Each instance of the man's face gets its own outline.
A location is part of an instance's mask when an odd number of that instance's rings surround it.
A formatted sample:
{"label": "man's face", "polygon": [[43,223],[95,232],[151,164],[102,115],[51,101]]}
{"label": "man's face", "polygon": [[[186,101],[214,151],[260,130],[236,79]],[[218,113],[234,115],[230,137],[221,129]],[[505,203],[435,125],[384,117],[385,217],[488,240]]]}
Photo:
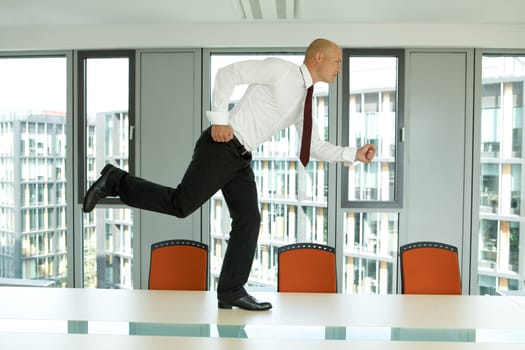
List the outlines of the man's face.
{"label": "man's face", "polygon": [[320,73],[321,81],[328,83],[332,83],[335,79],[337,75],[341,72],[342,62],[342,52],[339,47],[334,45],[322,55],[320,69]]}

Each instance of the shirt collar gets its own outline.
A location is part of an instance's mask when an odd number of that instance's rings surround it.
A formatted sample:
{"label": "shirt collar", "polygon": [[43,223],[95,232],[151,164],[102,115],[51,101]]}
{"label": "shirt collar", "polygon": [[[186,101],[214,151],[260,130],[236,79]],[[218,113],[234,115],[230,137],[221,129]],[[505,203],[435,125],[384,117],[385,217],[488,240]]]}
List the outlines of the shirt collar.
{"label": "shirt collar", "polygon": [[302,64],[299,68],[302,74],[304,80],[305,86],[305,88],[307,88],[313,85],[313,80],[311,75],[308,69],[305,64]]}

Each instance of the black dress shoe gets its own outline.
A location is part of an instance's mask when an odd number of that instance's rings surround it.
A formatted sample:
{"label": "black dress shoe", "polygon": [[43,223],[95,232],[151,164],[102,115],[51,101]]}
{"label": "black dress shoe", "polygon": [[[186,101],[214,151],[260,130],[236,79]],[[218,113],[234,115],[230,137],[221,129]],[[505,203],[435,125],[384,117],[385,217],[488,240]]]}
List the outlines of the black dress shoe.
{"label": "black dress shoe", "polygon": [[242,309],[254,311],[261,311],[268,310],[272,308],[272,304],[268,302],[259,302],[252,296],[248,294],[247,295],[235,300],[231,301],[223,301],[219,300],[218,307],[222,309],[230,309],[234,306]]}
{"label": "black dress shoe", "polygon": [[100,200],[101,199],[113,195],[113,189],[116,185],[107,180],[115,173],[121,170],[117,168],[110,164],[108,164],[101,170],[101,175],[97,181],[89,188],[85,196],[83,203],[83,211],[87,213],[93,210],[93,209]]}

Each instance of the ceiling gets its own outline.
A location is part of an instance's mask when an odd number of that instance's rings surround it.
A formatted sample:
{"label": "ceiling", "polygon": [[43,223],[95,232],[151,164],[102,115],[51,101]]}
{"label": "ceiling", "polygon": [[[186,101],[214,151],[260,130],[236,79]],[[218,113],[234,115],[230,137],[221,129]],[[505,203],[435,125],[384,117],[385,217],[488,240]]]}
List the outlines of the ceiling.
{"label": "ceiling", "polygon": [[525,24],[525,1],[521,0],[368,0],[204,0],[30,0],[0,0],[0,27],[9,28],[59,27],[79,25],[141,25],[191,23],[224,23],[277,22],[356,23],[398,23],[509,24]]}

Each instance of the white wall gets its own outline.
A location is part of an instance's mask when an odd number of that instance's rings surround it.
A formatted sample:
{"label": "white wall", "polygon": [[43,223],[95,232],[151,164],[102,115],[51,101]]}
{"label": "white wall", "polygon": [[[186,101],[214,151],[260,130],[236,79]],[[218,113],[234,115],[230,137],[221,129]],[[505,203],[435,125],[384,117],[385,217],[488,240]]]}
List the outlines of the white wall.
{"label": "white wall", "polygon": [[313,38],[324,37],[334,40],[344,47],[431,47],[496,48],[525,48],[525,25],[471,24],[371,23],[352,24],[344,23],[271,23],[266,22],[242,24],[192,24],[148,26],[117,25],[113,26],[82,26],[23,28],[1,28],[0,33],[0,50],[90,49],[95,48],[140,48],[251,47],[305,47]]}

